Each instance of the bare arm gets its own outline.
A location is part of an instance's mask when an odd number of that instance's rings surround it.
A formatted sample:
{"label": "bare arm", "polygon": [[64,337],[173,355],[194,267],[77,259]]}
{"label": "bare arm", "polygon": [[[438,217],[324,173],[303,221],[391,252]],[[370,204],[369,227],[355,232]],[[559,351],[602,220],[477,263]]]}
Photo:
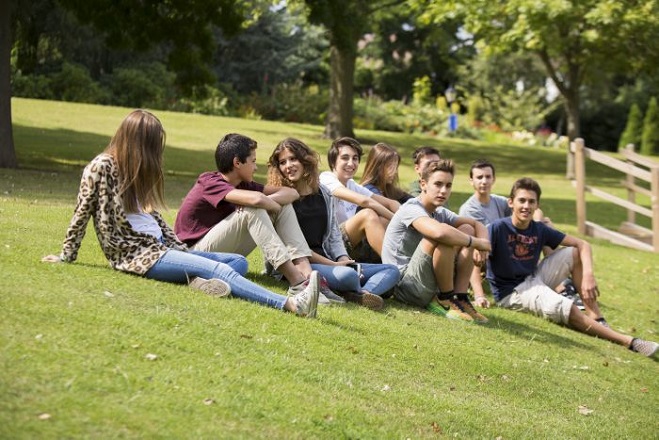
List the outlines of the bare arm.
{"label": "bare arm", "polygon": [[264,188],[264,194],[265,194],[280,205],[284,205],[289,204],[299,199],[299,193],[295,189],[287,187],[281,187],[266,185]]}
{"label": "bare arm", "polygon": [[573,247],[577,248],[581,264],[581,275],[582,275],[580,292],[583,297],[584,301],[594,299],[596,299],[599,294],[597,283],[594,276],[594,269],[592,255],[592,249],[590,245],[587,241],[568,235],[566,235],[560,245]]}
{"label": "bare arm", "polygon": [[[467,217],[458,217],[455,224],[456,228],[464,224],[467,224],[473,227],[475,232],[475,237],[480,239],[484,239],[489,241],[489,235],[486,227],[480,222],[474,219]],[[481,267],[486,261],[489,256],[489,251],[483,250],[479,250],[478,252],[474,252],[473,256],[476,266]]]}
{"label": "bare arm", "polygon": [[[412,226],[426,238],[437,243],[442,243],[451,246],[458,246],[467,247],[471,242],[471,246],[480,251],[490,251],[491,247],[489,239],[480,237],[474,238],[460,231],[454,227],[429,217],[420,217],[412,222]],[[487,238],[487,232],[485,229],[485,234]]]}
{"label": "bare arm", "polygon": [[398,201],[390,199],[384,196],[376,194],[373,194],[372,199],[373,199],[382,205],[390,211],[394,213],[397,212],[400,207],[400,203]]}
{"label": "bare arm", "polygon": [[312,254],[310,258],[310,262],[316,264],[321,264],[333,266],[344,266],[351,263],[354,263],[354,261],[345,256],[339,257],[338,261],[334,261],[319,254],[312,250]]}
{"label": "bare arm", "polygon": [[345,187],[340,187],[333,191],[332,195],[338,198],[355,204],[363,208],[368,208],[372,209],[380,216],[390,220],[393,216],[393,212],[381,204],[373,197],[368,197],[351,190]]}
{"label": "bare arm", "polygon": [[265,194],[258,191],[235,189],[225,195],[225,200],[236,205],[264,209],[268,211],[277,212],[281,209],[281,205]]}

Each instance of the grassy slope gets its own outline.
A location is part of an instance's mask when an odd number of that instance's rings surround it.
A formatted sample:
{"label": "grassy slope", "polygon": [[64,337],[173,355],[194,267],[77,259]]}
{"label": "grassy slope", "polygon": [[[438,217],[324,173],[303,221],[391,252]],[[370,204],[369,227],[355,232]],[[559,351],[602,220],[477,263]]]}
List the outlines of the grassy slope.
{"label": "grassy slope", "polygon": [[[76,264],[56,266],[39,263],[40,256],[58,251],[73,207],[81,167],[104,147],[128,109],[15,99],[13,105],[17,152],[24,170],[0,170],[0,273],[2,280],[0,335],[0,438],[127,437],[422,438],[426,437],[501,438],[652,438],[659,432],[658,364],[613,345],[526,315],[495,309],[486,312],[492,324],[481,327],[461,325],[391,302],[382,314],[351,306],[323,309],[315,322],[237,300],[215,300],[190,292],[186,287],[154,282],[109,270],[90,228]],[[400,180],[406,183],[413,179],[409,153],[420,144],[434,145],[459,164],[451,206],[457,208],[470,192],[465,175],[470,159],[486,156],[498,164],[498,188],[503,194],[518,175],[532,175],[544,185],[543,208],[563,230],[574,233],[574,193],[563,177],[564,154],[554,150],[373,132],[357,132],[366,146],[380,140],[396,146],[404,157]],[[237,130],[259,141],[258,162],[263,165],[274,145],[285,136],[299,137],[325,154],[328,142],[321,138],[321,127],[157,112],[169,134],[166,156],[168,202],[172,208],[165,216],[172,223],[179,203],[200,171],[213,168],[212,151],[221,134]],[[658,256],[595,241],[596,264],[604,311],[611,324],[621,331],[657,340]],[[606,203],[591,201],[588,209],[598,221],[615,227],[625,214],[613,212]],[[257,276],[261,261],[257,253],[250,255],[253,278],[282,293],[285,287]],[[620,178],[598,168],[591,172],[597,184],[608,186]],[[260,166],[258,179],[265,177],[265,165]],[[593,412],[580,415],[580,405]],[[158,355],[150,362],[146,354]]]}

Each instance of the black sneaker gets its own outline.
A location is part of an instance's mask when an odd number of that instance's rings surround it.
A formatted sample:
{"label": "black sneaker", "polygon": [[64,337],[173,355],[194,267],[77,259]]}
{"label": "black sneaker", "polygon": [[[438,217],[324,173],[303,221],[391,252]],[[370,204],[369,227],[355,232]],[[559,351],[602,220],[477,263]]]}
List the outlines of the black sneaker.
{"label": "black sneaker", "polygon": [[574,305],[580,310],[585,310],[585,306],[573,283],[569,278],[563,282],[564,290],[561,295],[573,301]]}

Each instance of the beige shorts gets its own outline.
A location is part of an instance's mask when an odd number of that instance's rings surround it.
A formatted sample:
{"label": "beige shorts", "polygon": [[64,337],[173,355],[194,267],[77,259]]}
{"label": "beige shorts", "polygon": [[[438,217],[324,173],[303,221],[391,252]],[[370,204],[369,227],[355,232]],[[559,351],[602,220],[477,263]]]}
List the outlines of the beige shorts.
{"label": "beige shorts", "polygon": [[570,275],[573,267],[573,247],[565,247],[554,252],[548,257],[542,260],[534,274],[529,276],[510,294],[497,303],[500,307],[529,312],[555,322],[563,324],[568,323],[573,301],[555,292],[554,288]]}

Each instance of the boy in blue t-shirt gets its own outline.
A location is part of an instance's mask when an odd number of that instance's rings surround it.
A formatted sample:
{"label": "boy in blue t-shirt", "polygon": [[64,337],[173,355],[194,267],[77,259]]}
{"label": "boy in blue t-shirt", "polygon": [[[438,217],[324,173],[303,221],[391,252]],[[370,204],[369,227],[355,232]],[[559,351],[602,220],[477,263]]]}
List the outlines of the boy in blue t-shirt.
{"label": "boy in blue t-shirt", "polygon": [[[508,203],[512,211],[511,216],[487,225],[492,248],[487,263],[487,277],[498,305],[505,308],[526,311],[569,326],[581,332],[617,343],[647,356],[654,356],[659,348],[659,344],[620,334],[596,320],[601,317],[597,304],[598,288],[593,271],[592,249],[586,241],[563,233],[532,219],[538,206],[541,190],[537,182],[529,178],[521,178],[513,184]],[[587,308],[585,313],[581,313],[571,300],[558,294],[549,286],[554,286],[571,274]],[[556,249],[559,245],[563,246],[538,263],[543,245]]]}

